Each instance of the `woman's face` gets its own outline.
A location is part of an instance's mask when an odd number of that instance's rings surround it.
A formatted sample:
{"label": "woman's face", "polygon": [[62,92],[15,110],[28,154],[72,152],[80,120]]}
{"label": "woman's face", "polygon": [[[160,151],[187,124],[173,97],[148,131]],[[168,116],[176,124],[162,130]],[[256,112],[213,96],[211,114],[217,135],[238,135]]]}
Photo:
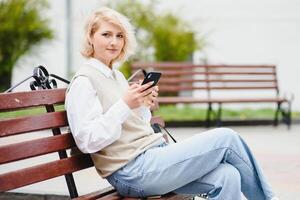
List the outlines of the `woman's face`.
{"label": "woman's face", "polygon": [[118,57],[124,46],[125,41],[124,40],[124,34],[121,29],[117,26],[108,22],[104,21],[103,20],[100,25],[99,29],[95,32],[91,39],[91,43],[92,43],[94,48],[94,52],[93,57],[99,60],[105,64],[110,67],[111,62]]}

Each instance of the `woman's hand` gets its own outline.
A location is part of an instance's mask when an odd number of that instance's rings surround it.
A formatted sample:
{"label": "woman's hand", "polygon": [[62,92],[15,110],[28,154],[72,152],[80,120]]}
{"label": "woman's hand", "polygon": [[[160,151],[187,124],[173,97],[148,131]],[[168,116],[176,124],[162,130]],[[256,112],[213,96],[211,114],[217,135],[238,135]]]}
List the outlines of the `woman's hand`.
{"label": "woman's hand", "polygon": [[157,102],[158,92],[159,90],[158,86],[155,86],[151,88],[153,89],[151,93],[144,98],[144,105],[147,107],[154,107]]}
{"label": "woman's hand", "polygon": [[[124,102],[128,105],[130,109],[138,108],[139,107],[144,104],[144,101],[146,97],[152,93],[154,87],[150,87],[153,83],[154,82],[149,82],[149,83],[142,85],[135,83],[129,86],[128,90],[125,93],[123,97]],[[148,88],[149,87],[151,88]]]}

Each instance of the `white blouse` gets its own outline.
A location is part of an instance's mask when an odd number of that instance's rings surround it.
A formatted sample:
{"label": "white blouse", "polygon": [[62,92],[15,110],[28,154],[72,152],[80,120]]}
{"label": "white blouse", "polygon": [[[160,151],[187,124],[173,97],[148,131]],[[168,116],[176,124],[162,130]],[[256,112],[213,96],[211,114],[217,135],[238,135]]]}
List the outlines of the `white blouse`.
{"label": "white blouse", "polygon": [[[121,125],[127,118],[131,112],[131,110],[125,102],[121,99],[113,105],[104,113],[103,108],[91,83],[87,77],[79,76],[73,82],[67,94],[65,106],[69,123],[69,125],[78,148],[84,153],[94,153],[109,145],[118,139],[121,134]],[[86,64],[97,69],[109,78],[114,79],[114,76],[122,76],[122,74],[115,72],[115,69],[112,70],[104,64],[94,58],[90,58]],[[149,108],[142,106],[134,110],[146,121],[150,121],[151,115]],[[128,84],[125,80],[122,84]],[[117,80],[123,80],[125,78],[120,78]]]}

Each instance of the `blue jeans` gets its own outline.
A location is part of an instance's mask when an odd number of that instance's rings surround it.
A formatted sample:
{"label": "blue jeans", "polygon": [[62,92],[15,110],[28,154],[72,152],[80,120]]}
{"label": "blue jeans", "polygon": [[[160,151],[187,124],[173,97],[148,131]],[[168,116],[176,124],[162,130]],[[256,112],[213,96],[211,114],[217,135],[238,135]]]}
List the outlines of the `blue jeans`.
{"label": "blue jeans", "polygon": [[241,200],[241,191],[248,200],[270,200],[274,195],[261,170],[250,150],[246,144],[238,134],[229,128],[216,128],[174,144],[164,144],[151,148],[108,177],[107,179],[117,190],[121,195],[131,197],[144,197],[165,194],[172,191],[176,193],[187,194],[207,194],[209,199],[216,200]]}

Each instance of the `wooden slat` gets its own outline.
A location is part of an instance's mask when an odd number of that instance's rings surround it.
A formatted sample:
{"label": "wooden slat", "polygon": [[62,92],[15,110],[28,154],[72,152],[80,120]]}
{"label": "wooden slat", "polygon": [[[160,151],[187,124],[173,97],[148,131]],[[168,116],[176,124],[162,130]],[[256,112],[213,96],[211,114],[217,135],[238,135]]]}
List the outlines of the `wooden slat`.
{"label": "wooden slat", "polygon": [[211,75],[272,75],[272,76],[276,73],[272,72],[210,72],[206,74]]}
{"label": "wooden slat", "polygon": [[204,72],[188,71],[190,70],[183,71],[179,71],[172,70],[168,71],[158,71],[162,73],[162,77],[171,76],[186,76],[191,75],[189,76],[196,75],[203,75],[207,74]]}
{"label": "wooden slat", "polygon": [[219,83],[274,83],[277,81],[273,79],[206,79],[203,77],[202,79],[196,78],[172,78],[164,77],[166,78],[161,78],[161,80],[159,80],[159,84],[172,84],[191,83],[201,82]]}
{"label": "wooden slat", "polygon": [[210,101],[207,99],[202,98],[186,97],[158,97],[158,100],[159,104],[163,104],[178,103],[207,103]]}
{"label": "wooden slat", "polygon": [[273,83],[277,81],[273,79],[208,79],[208,82],[213,83],[213,82],[230,83]]}
{"label": "wooden slat", "polygon": [[53,89],[49,90],[40,90],[24,92],[6,93],[1,93],[0,96],[0,111],[12,110],[16,109],[25,108],[43,105],[49,105],[63,103],[65,99],[65,93],[66,89]]}
{"label": "wooden slat", "polygon": [[58,111],[60,112],[47,113],[36,116],[22,117],[13,119],[5,120],[1,120],[0,123],[0,137],[2,137],[12,135],[29,132],[34,131],[42,130],[52,128],[58,127],[67,126],[68,124],[66,113],[65,111]]}
{"label": "wooden slat", "polygon": [[217,86],[210,86],[206,88],[209,88],[207,89],[222,90],[249,90],[247,89],[252,90],[267,90],[271,89],[273,90],[277,88],[276,86],[225,86],[221,87]]}
{"label": "wooden slat", "polygon": [[206,72],[188,71],[177,71],[171,70],[169,71],[160,71],[162,74],[162,76],[173,76],[190,75],[206,75],[204,74],[211,75],[246,75],[273,75],[271,76],[275,75],[274,72],[212,72],[206,73]]}
{"label": "wooden slat", "polygon": [[273,65],[205,65],[209,68],[227,68],[227,69],[229,68],[244,69],[248,68],[253,69],[275,69],[275,66]]}
{"label": "wooden slat", "polygon": [[69,132],[68,134],[64,134],[60,135],[47,137],[24,142],[6,145],[4,146],[0,146],[1,157],[0,158],[0,164],[2,164],[27,158],[46,154],[62,150],[71,148],[76,146],[75,142],[71,134]]}
{"label": "wooden slat", "polygon": [[122,197],[119,195],[113,187],[108,187],[106,189],[88,194],[72,199],[73,200],[97,200],[114,199],[133,200],[137,200],[146,199],[151,200],[149,199],[172,200],[182,200],[193,199],[193,196],[191,195],[180,195],[173,193],[169,193],[160,197],[161,198],[155,198],[151,197],[145,198],[138,198]]}
{"label": "wooden slat", "polygon": [[[137,63],[138,62],[134,63],[133,62],[132,67],[133,69],[148,68],[167,68],[178,67],[183,68],[181,67],[188,68],[195,68],[195,65],[191,63],[187,63],[181,62],[180,63],[176,62],[172,62],[156,63],[143,63],[141,62]],[[204,67],[199,65],[198,65],[197,67]]]}
{"label": "wooden slat", "polygon": [[193,86],[175,85],[171,86],[173,85],[168,86],[162,85],[164,86],[159,85],[159,91],[162,92],[176,92],[186,90],[205,90],[208,88],[206,87],[199,87]]}
{"label": "wooden slat", "polygon": [[285,102],[288,100],[284,98],[233,98],[229,99],[224,98],[220,99],[216,98],[212,98],[211,100],[210,98],[210,102],[215,103],[270,103]]}
{"label": "wooden slat", "polygon": [[216,98],[209,98],[211,99],[188,97],[158,97],[158,100],[160,104],[180,103],[254,103],[258,102],[263,103],[270,103],[283,102],[287,101],[287,99],[281,98],[244,98],[246,99],[240,98],[234,98],[228,99],[224,98],[220,99]]}
{"label": "wooden slat", "polygon": [[147,63],[137,62],[132,64],[132,68],[134,69],[145,68],[175,68],[173,67],[180,68],[193,68],[197,67],[208,68],[223,68],[244,69],[275,69],[275,66],[273,65],[196,65],[191,63],[177,62],[170,62],[152,63]]}
{"label": "wooden slat", "polygon": [[165,195],[164,195],[159,198],[152,197],[144,198],[136,198],[126,197],[122,197],[116,192],[102,197],[100,198],[96,198],[96,200],[121,200],[119,199],[126,200],[143,200],[141,199],[153,200],[157,199],[158,200],[184,200],[191,199],[194,197],[190,195],[179,195],[172,193]]}
{"label": "wooden slat", "polygon": [[81,196],[76,198],[71,199],[73,200],[93,200],[98,199],[104,196],[114,193],[115,196],[116,190],[111,186],[109,187],[108,187],[104,189],[97,191],[87,194]]}
{"label": "wooden slat", "polygon": [[159,80],[159,84],[163,85],[164,84],[175,84],[188,83],[203,82],[207,82],[204,78],[202,79],[183,78],[169,78],[165,77],[167,78],[161,78],[161,80]]}
{"label": "wooden slat", "polygon": [[273,90],[277,88],[276,86],[221,86],[207,86],[209,87],[204,86],[200,87],[189,85],[182,85],[164,86],[166,85],[160,86],[159,84],[159,88],[160,92],[171,92],[186,91],[191,90],[189,91],[198,90],[208,90],[206,89],[215,90],[268,90],[272,89]]}
{"label": "wooden slat", "polygon": [[126,199],[122,197],[116,192],[109,194],[99,198],[94,199],[96,200],[121,200]]}
{"label": "wooden slat", "polygon": [[18,170],[0,175],[0,192],[2,192],[10,190],[31,184],[49,179],[74,172],[83,169],[93,166],[91,158],[86,154],[80,154],[80,155],[43,164],[42,164],[28,168]]}

